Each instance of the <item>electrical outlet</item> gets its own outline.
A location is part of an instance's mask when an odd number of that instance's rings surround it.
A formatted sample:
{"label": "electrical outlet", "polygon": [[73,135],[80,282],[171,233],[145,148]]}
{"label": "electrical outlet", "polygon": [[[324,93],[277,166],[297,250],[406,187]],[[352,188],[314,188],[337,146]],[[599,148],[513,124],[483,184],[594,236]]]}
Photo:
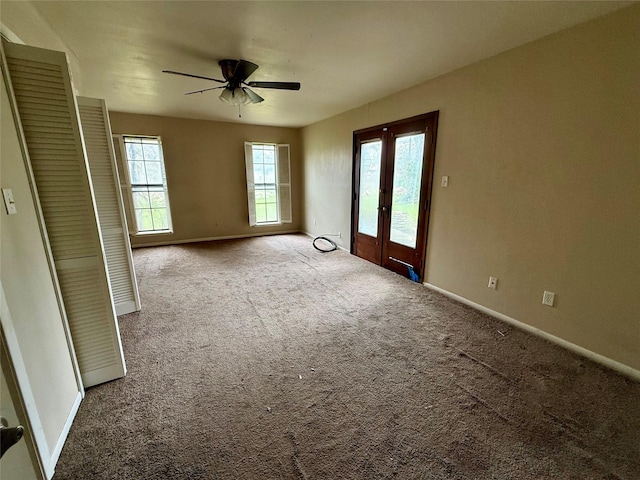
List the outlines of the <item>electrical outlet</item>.
{"label": "electrical outlet", "polygon": [[495,277],[489,276],[488,288],[495,289],[493,290],[497,289],[497,285],[498,279]]}
{"label": "electrical outlet", "polygon": [[543,295],[542,304],[553,307],[554,305],[555,297],[555,293],[547,291],[544,291]]}

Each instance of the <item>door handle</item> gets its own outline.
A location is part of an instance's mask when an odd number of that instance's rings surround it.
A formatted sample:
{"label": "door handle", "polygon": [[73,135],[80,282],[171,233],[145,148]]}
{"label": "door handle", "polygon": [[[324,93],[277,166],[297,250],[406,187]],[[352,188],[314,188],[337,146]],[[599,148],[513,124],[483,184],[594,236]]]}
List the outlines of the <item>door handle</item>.
{"label": "door handle", "polygon": [[378,209],[379,210],[383,212],[384,214],[384,212],[388,212],[389,208],[388,206],[382,205],[384,206],[379,206]]}
{"label": "door handle", "polygon": [[17,443],[22,437],[24,433],[24,428],[19,425],[15,427],[8,427],[8,422],[4,417],[0,417],[0,457],[2,457],[8,449]]}

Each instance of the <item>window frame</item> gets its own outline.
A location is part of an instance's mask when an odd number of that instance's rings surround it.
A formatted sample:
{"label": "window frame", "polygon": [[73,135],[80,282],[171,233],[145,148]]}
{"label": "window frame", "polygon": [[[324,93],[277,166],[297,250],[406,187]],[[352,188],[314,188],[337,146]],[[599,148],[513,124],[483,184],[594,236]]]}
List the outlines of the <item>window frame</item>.
{"label": "window frame", "polygon": [[[134,231],[130,233],[135,236],[160,235],[174,233],[170,204],[168,182],[166,176],[166,170],[162,140],[160,136],[144,135],[122,134],[120,137],[121,159],[125,176],[127,190],[128,202],[130,217]],[[152,140],[156,141],[159,148],[160,158],[162,169],[163,184],[133,184],[131,177],[130,162],[127,152],[127,139]],[[150,188],[162,188],[165,200],[165,207],[167,218],[167,229],[141,230],[136,213],[135,199],[134,196],[135,188],[146,188],[148,193]],[[142,162],[147,162],[143,158]],[[150,206],[149,210],[153,210]]]}
{"label": "window frame", "polygon": [[[252,142],[252,160],[255,173],[255,167],[256,163],[255,158],[255,146],[266,147],[271,147],[274,156],[274,160],[273,164],[274,168],[274,183],[268,183],[267,182],[259,183],[255,182],[255,176],[254,179],[254,190],[256,194],[254,199],[256,210],[256,222],[255,226],[260,226],[277,225],[281,224],[280,203],[279,192],[278,171],[277,144],[267,143]],[[263,222],[258,221],[258,216],[257,212],[258,208],[257,193],[259,184],[264,192],[266,198],[266,190],[273,190],[275,197],[276,220],[271,221],[267,220]],[[265,202],[261,204],[265,206],[265,218],[269,217],[267,204],[273,205],[273,202]],[[266,165],[264,161],[259,164]]]}
{"label": "window frame", "polygon": [[[288,223],[292,223],[291,198],[290,144],[279,144],[267,142],[245,142],[245,155],[249,225],[253,227],[263,227],[276,226]],[[275,184],[269,183],[256,183],[254,176],[254,146],[268,146],[273,148],[274,156],[274,164]],[[256,194],[258,185],[273,185],[273,191],[275,189],[277,221],[257,222],[257,209]]]}

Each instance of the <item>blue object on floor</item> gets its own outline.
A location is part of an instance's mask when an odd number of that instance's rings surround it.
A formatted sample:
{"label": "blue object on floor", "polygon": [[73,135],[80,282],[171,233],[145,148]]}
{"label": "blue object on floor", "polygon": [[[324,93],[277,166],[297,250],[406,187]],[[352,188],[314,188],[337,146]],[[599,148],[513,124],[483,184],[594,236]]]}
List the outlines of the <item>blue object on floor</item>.
{"label": "blue object on floor", "polygon": [[414,271],[412,267],[408,267],[409,278],[411,281],[419,283],[419,275]]}

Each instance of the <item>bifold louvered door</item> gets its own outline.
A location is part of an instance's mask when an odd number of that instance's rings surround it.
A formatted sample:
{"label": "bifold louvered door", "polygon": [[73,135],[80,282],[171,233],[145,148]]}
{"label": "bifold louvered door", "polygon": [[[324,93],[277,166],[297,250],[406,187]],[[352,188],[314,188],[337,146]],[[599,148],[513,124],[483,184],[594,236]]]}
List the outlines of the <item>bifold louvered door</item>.
{"label": "bifold louvered door", "polygon": [[87,387],[124,376],[126,371],[117,321],[111,296],[105,263],[104,251],[97,221],[92,189],[89,178],[80,126],[66,57],[64,53],[9,43],[4,44],[10,78],[14,89],[19,119],[23,127],[28,152],[55,266],[70,327],[72,339],[84,385]]}
{"label": "bifold louvered door", "polygon": [[117,167],[106,105],[103,100],[85,97],[77,97],[78,106],[89,167],[90,177],[94,192],[99,223],[103,240],[112,295],[117,315],[129,313],[140,310],[140,302],[123,204]]}

